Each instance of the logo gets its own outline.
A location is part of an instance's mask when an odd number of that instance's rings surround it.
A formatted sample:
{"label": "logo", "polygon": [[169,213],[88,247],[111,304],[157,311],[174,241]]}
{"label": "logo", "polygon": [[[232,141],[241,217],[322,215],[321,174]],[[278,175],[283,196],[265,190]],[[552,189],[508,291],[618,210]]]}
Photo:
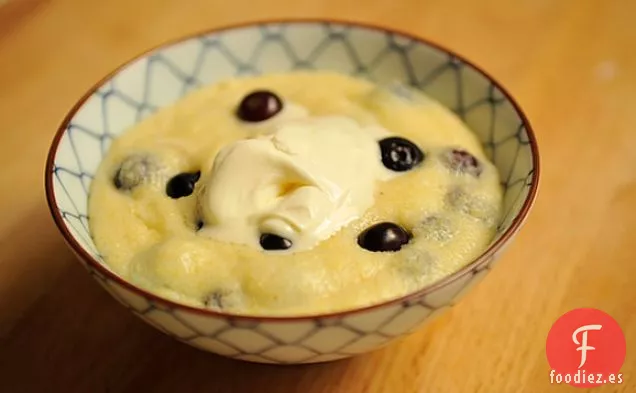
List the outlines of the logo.
{"label": "logo", "polygon": [[551,368],[550,377],[551,383],[566,383],[576,387],[593,387],[609,383],[613,384],[622,383],[622,375],[620,371],[625,359],[626,351],[625,337],[618,323],[608,314],[600,310],[589,308],[581,308],[570,311],[559,318],[553,325],[548,334],[546,346],[546,355]]}

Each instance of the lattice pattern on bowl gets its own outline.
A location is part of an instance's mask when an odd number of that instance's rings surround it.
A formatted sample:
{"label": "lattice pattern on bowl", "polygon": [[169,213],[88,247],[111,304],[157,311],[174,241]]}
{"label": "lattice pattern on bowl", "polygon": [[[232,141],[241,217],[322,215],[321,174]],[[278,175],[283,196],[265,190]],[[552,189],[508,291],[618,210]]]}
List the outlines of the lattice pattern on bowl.
{"label": "lattice pattern on bowl", "polygon": [[[305,22],[283,22],[237,27],[195,37],[155,50],[120,69],[91,94],[67,123],[47,168],[49,202],[53,211],[59,212],[58,225],[71,236],[86,253],[98,261],[103,261],[91,240],[87,212],[88,191],[95,171],[113,139],[130,127],[158,109],[170,105],[192,90],[228,77],[300,69],[327,69],[367,78],[379,83],[399,82],[420,89],[456,112],[477,135],[500,172],[505,190],[504,215],[498,229],[497,242],[514,224],[519,230],[521,211],[527,210],[536,189],[538,158],[533,138],[522,116],[513,103],[490,78],[457,57],[441,49],[405,35],[374,28],[344,23]],[[360,353],[383,346],[393,338],[406,334],[449,307],[485,275],[511,238],[510,233],[495,252],[443,283],[403,300],[338,315],[323,316],[282,320],[234,317],[190,308],[163,301],[133,287],[107,272],[105,268],[92,265],[79,249],[75,251],[93,276],[119,301],[150,324],[188,344],[229,357],[259,362],[288,363],[328,361]]]}

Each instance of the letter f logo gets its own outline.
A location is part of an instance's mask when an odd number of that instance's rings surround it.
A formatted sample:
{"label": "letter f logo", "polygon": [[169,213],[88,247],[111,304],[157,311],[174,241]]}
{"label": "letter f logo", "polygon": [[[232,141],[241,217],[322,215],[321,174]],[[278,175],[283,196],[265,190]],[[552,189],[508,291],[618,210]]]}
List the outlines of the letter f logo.
{"label": "letter f logo", "polygon": [[[596,325],[588,325],[582,326],[577,329],[573,332],[572,339],[575,344],[580,345],[576,350],[581,352],[581,361],[578,368],[580,369],[584,365],[586,361],[587,351],[591,350],[595,350],[595,348],[587,345],[588,341],[588,331],[593,330],[601,330],[602,325],[598,324]],[[581,342],[577,339],[578,333],[582,333],[581,336],[582,337]]]}

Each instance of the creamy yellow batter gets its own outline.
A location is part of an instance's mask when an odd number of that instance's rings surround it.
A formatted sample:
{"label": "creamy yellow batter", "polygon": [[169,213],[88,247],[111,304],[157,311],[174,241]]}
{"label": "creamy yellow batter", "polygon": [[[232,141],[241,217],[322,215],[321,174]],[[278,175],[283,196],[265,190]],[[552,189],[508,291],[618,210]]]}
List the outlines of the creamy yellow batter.
{"label": "creamy yellow batter", "polygon": [[[376,303],[407,294],[458,270],[483,252],[493,237],[501,209],[502,193],[496,168],[487,160],[477,139],[457,117],[438,103],[419,95],[407,99],[366,81],[334,73],[320,71],[271,75],[230,80],[193,92],[172,107],[161,110],[126,132],[112,144],[92,183],[89,204],[90,226],[95,243],[111,269],[126,279],[161,296],[186,304],[251,315],[298,315],[337,311]],[[259,125],[242,123],[236,116],[236,107],[245,95],[257,89],[269,89],[288,103],[307,109],[312,116],[346,116],[362,125],[377,125],[418,145],[426,156],[419,167],[377,184],[373,204],[363,215],[310,249],[287,253],[267,252],[247,245],[220,241],[202,235],[197,229],[201,180],[192,195],[174,200],[166,195],[166,183],[172,176],[184,172],[200,171],[202,180],[209,175],[216,153],[227,144],[257,134]],[[357,244],[358,235],[371,225],[383,221],[398,223],[413,234],[409,243],[397,252],[369,252]],[[144,183],[125,192],[114,187],[113,179],[125,158],[137,155],[154,157],[155,168]],[[467,150],[480,162],[482,170],[479,176],[450,171],[444,160],[450,148]]]}

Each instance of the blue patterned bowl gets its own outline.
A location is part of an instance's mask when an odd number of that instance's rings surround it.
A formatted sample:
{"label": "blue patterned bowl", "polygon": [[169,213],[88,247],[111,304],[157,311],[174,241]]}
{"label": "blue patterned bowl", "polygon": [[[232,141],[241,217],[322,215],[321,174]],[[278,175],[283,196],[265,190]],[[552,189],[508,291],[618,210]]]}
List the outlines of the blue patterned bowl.
{"label": "blue patterned bowl", "polygon": [[[408,34],[381,28],[343,22],[309,21],[305,20],[250,24],[220,29],[161,46],[135,59],[111,73],[81,98],[66,117],[56,134],[49,152],[45,175],[47,199],[53,217],[68,244],[91,275],[116,299],[148,323],[187,344],[225,356],[250,361],[282,364],[323,362],[342,358],[376,349],[414,330],[452,305],[491,270],[500,253],[512,240],[527,216],[537,192],[539,171],[539,159],[535,138],[525,117],[513,100],[493,79],[457,55]],[[127,129],[158,109],[173,103],[193,89],[232,76],[286,71],[296,69],[328,69],[367,78],[380,83],[398,81],[417,87],[455,111],[478,136],[500,172],[505,188],[505,213],[500,223],[497,236],[482,256],[451,276],[408,296],[369,307],[334,314],[303,317],[258,318],[232,315],[185,306],[160,298],[125,281],[106,266],[91,240],[87,212],[88,191],[94,174],[112,140]]]}

